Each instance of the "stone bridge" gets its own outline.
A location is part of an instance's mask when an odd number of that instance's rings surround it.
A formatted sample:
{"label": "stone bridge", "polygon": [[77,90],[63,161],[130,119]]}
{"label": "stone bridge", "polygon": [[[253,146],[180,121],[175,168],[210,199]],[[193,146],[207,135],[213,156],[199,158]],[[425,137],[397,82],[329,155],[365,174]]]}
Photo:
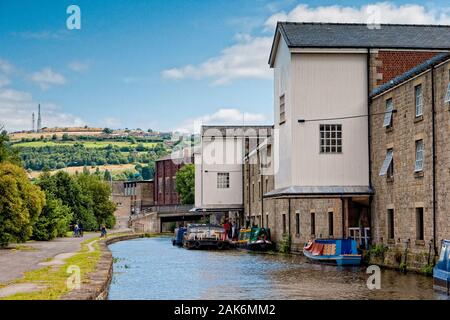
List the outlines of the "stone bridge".
{"label": "stone bridge", "polygon": [[198,221],[205,217],[205,213],[202,212],[190,211],[193,207],[192,205],[171,205],[169,206],[154,206],[142,211],[138,214],[131,214],[129,221],[129,227],[133,228],[136,232],[151,233],[160,233],[166,231],[168,231],[167,224],[165,228],[165,223],[172,222],[191,222]]}

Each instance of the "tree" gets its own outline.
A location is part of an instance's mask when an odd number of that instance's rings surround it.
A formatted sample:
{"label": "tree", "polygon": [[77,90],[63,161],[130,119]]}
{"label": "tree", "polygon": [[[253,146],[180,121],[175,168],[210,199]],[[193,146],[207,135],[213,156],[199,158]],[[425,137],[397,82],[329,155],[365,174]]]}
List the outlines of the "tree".
{"label": "tree", "polygon": [[195,201],[195,168],[194,164],[186,164],[177,172],[176,177],[176,190],[180,197],[182,204],[193,204]]}
{"label": "tree", "polygon": [[110,181],[112,180],[112,176],[109,170],[107,168],[104,173],[104,180],[109,182]]}
{"label": "tree", "polygon": [[69,141],[70,139],[69,135],[66,133],[65,132],[62,136],[62,141]]}
{"label": "tree", "polygon": [[62,204],[62,201],[51,194],[46,194],[46,204],[43,209],[41,214],[34,225],[32,238],[38,240],[51,240],[57,237],[62,237],[69,231],[69,227],[73,217],[73,214],[70,208],[66,205]]}
{"label": "tree", "polygon": [[83,191],[86,195],[92,199],[92,210],[95,217],[99,226],[104,224],[106,227],[111,228],[115,225],[115,219],[114,212],[117,206],[110,200],[111,190],[110,185],[95,175],[89,175],[81,174],[77,179]]}
{"label": "tree", "polygon": [[55,134],[52,135],[52,140],[55,140],[53,141],[57,140],[57,135]]}
{"label": "tree", "polygon": [[143,180],[149,180],[153,178],[154,174],[153,168],[152,168],[149,166],[144,166],[146,167],[142,167],[141,173]]}
{"label": "tree", "polygon": [[50,194],[61,200],[62,204],[68,206],[73,214],[72,222],[82,222],[85,230],[98,230],[98,225],[97,220],[94,214],[93,207],[94,205],[92,196],[90,191],[88,192],[82,188],[78,180],[80,176],[85,176],[84,174],[80,174],[73,176],[71,176],[67,173],[63,171],[59,171],[55,175],[50,175],[47,171],[41,175],[38,180],[38,185],[44,190],[46,194]]}
{"label": "tree", "polygon": [[[4,162],[7,161],[13,164],[20,166],[21,164],[21,160],[16,150],[12,149],[9,142],[9,138],[6,131],[3,130],[0,134],[0,162]],[[2,130],[1,126],[0,130]]]}
{"label": "tree", "polygon": [[1,162],[0,167],[0,246],[5,246],[12,242],[23,242],[29,239],[32,233],[33,226],[40,214],[45,203],[45,195],[39,188],[31,183],[28,178],[24,169],[18,166],[8,162]]}
{"label": "tree", "polygon": [[113,130],[109,128],[104,128],[102,131],[103,133],[108,134],[112,134],[113,132]]}

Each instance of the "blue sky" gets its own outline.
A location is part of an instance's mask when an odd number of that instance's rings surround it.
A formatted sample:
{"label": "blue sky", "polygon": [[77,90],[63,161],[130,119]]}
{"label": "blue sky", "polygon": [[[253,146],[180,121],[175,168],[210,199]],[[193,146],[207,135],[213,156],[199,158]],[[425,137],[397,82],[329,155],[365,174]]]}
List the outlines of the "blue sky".
{"label": "blue sky", "polygon": [[[224,0],[134,0],[130,1],[108,0],[0,0],[0,122],[9,130],[29,129],[31,125],[31,113],[37,109],[37,103],[42,103],[44,126],[84,125],[169,130],[191,128],[193,123],[232,123],[244,121],[248,123],[271,123],[273,110],[272,75],[267,63],[273,30],[273,22],[277,20],[345,21],[364,20],[366,7],[371,4],[380,9],[382,22],[423,23],[450,23],[450,14],[448,1],[409,1],[373,2],[364,1]],[[72,3],[81,8],[81,30],[66,29],[67,8]]]}

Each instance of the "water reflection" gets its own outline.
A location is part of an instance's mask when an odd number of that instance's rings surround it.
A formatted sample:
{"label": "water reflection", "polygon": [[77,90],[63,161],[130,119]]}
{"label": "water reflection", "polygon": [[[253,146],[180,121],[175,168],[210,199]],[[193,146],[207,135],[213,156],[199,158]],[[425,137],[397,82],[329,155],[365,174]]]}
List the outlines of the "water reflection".
{"label": "water reflection", "polygon": [[241,251],[191,251],[172,246],[169,238],[156,238],[140,239],[116,243],[110,246],[115,259],[114,272],[109,295],[109,299],[320,299],[447,299],[447,297],[432,290],[432,279],[412,274],[402,275],[395,271],[383,270],[381,277],[381,290],[370,290],[365,286],[368,276],[363,268],[330,266],[309,263],[303,256],[290,255],[286,256],[265,254],[254,254]]}

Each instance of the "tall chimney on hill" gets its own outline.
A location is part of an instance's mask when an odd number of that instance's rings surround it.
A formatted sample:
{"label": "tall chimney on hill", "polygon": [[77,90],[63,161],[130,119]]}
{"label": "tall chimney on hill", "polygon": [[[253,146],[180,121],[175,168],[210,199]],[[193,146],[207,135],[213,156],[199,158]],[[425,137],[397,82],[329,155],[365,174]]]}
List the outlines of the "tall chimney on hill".
{"label": "tall chimney on hill", "polygon": [[38,112],[37,127],[37,132],[41,132],[42,131],[42,127],[41,112],[40,103],[38,106]]}

